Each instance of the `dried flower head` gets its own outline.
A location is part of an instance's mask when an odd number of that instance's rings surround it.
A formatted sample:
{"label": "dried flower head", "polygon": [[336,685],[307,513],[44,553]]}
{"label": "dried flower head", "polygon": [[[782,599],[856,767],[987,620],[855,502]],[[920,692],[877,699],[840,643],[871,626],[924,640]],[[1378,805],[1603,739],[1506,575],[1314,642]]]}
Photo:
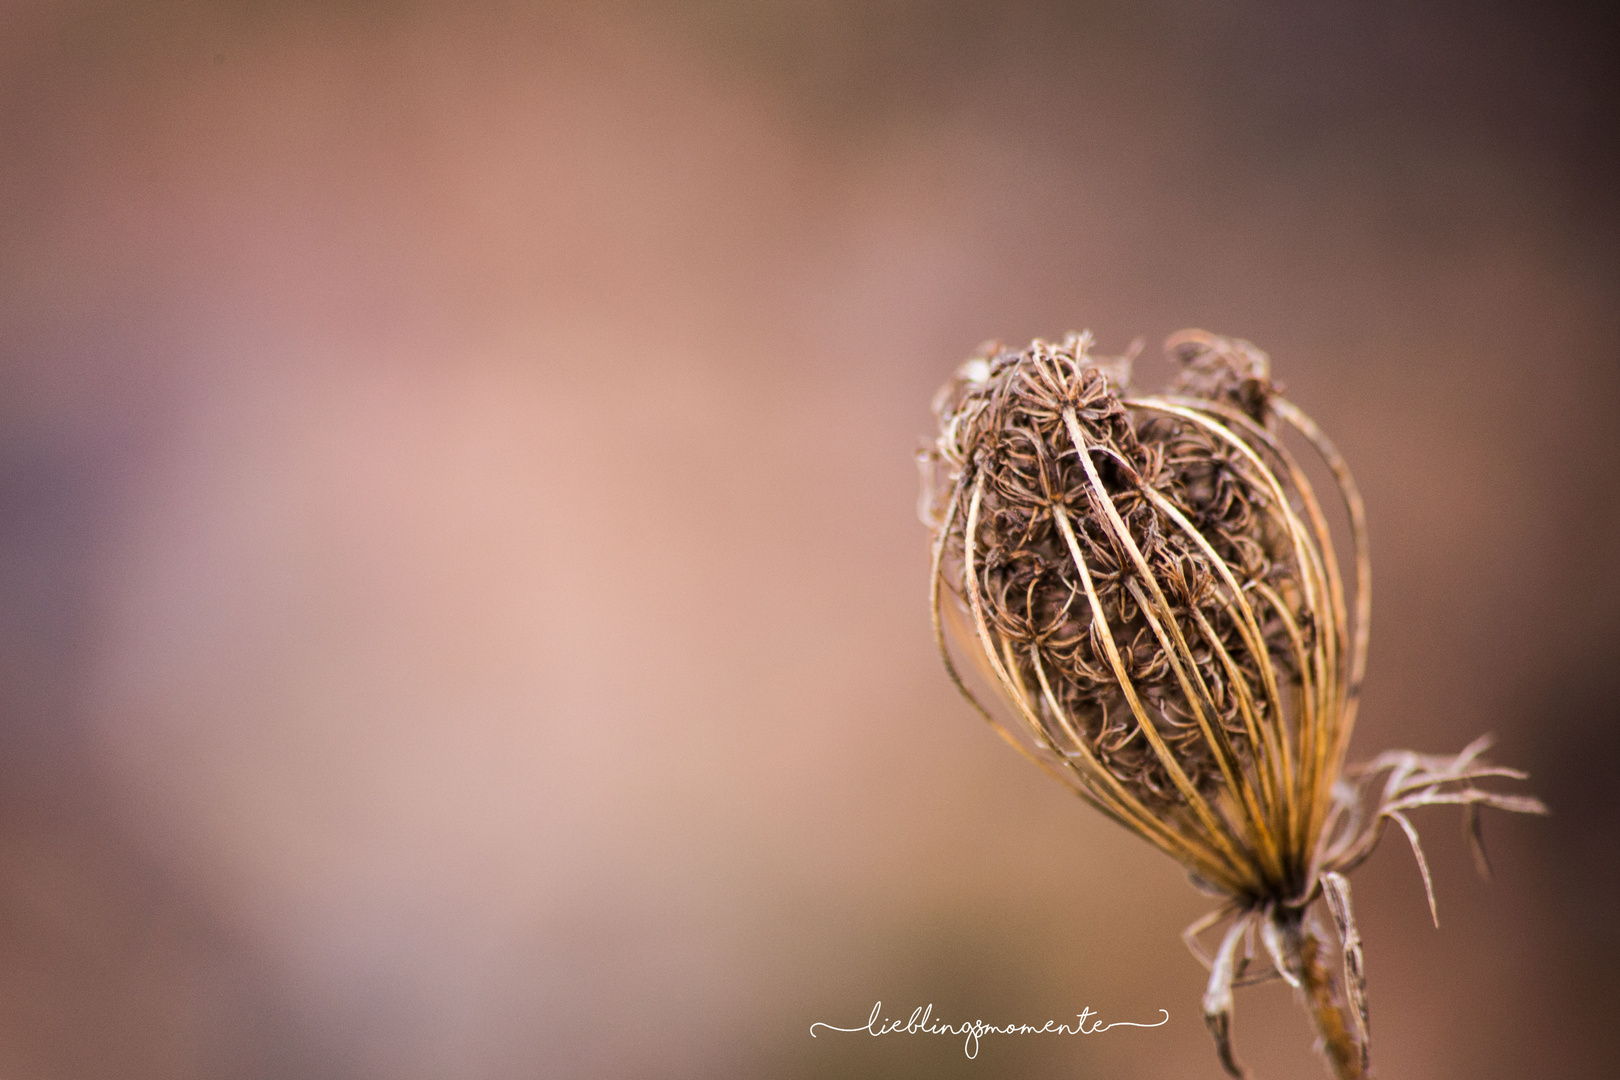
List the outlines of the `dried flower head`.
{"label": "dried flower head", "polygon": [[[1212,971],[1203,1004],[1224,1067],[1241,1076],[1229,1039],[1233,987],[1280,976],[1300,990],[1338,1077],[1366,1075],[1368,1038],[1361,955],[1345,874],[1371,853],[1387,820],[1409,836],[1427,889],[1430,878],[1407,810],[1445,802],[1465,806],[1478,856],[1477,807],[1544,813],[1536,799],[1481,790],[1476,780],[1524,774],[1482,764],[1483,739],[1453,757],[1389,753],[1346,775],[1343,768],[1368,650],[1370,568],[1362,503],[1346,464],[1312,420],[1281,395],[1265,354],[1246,342],[1185,330],[1166,344],[1181,369],[1164,397],[1128,397],[1131,358],[1092,358],[1088,334],[1014,351],[990,343],[935,398],[939,438],[923,455],[923,518],[935,533],[931,598],[936,634],[950,677],[1005,739],[1100,811],[1182,863],[1200,887],[1226,898],[1224,904],[1187,931],[1188,944]],[[1355,581],[1348,603],[1327,520],[1283,433],[1291,429],[1319,454],[1337,481],[1353,532]],[[946,622],[1012,710],[1006,724],[976,699],[959,675],[946,641]],[[1325,937],[1312,908],[1320,900],[1331,914],[1345,964],[1341,983],[1320,958]],[[1228,922],[1213,958],[1198,945],[1199,934]]]}

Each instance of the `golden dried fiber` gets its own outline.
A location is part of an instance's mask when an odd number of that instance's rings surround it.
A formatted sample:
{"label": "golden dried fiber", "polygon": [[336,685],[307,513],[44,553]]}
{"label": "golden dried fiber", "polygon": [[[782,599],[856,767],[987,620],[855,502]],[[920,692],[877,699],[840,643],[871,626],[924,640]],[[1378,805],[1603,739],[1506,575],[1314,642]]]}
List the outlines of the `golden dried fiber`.
{"label": "golden dried fiber", "polygon": [[[1483,739],[1453,758],[1386,753],[1358,772],[1360,786],[1341,778],[1367,654],[1370,570],[1361,500],[1347,467],[1326,437],[1271,381],[1269,358],[1247,342],[1186,330],[1167,343],[1180,371],[1163,397],[1129,395],[1130,358],[1092,358],[1088,334],[1014,351],[992,343],[964,365],[935,399],[939,438],[923,454],[923,518],[935,534],[931,600],[941,653],[955,683],[1007,740],[1101,811],[1176,859],[1226,903],[1188,930],[1188,943],[1212,971],[1203,1006],[1224,1066],[1241,1076],[1229,1039],[1233,986],[1280,976],[1297,987],[1317,1024],[1336,1076],[1364,1076],[1369,1043],[1360,951],[1345,874],[1371,852],[1386,821],[1394,820],[1411,839],[1427,889],[1429,875],[1406,810],[1440,802],[1544,813],[1537,800],[1480,790],[1475,780],[1523,775],[1480,763]],[[1320,455],[1337,481],[1353,532],[1355,579],[1348,602],[1326,517],[1283,436],[1291,429]],[[946,640],[946,623],[1012,711],[1006,724],[976,700],[959,675]],[[1337,930],[1345,975],[1336,981],[1321,960],[1323,932],[1312,908],[1323,902]],[[1196,936],[1224,921],[1229,923],[1214,957],[1204,955]]]}

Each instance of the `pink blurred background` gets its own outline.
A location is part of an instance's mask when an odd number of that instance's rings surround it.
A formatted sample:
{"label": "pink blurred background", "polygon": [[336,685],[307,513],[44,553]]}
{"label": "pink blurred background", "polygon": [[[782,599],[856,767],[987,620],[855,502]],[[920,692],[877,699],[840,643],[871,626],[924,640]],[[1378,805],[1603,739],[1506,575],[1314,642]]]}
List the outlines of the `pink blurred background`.
{"label": "pink blurred background", "polygon": [[[1594,5],[873,2],[526,5],[7,3],[0,13],[0,1073],[9,1077],[1218,1077],[1198,1007],[1204,976],[1177,936],[1207,906],[1171,864],[1096,816],[1009,752],[949,689],[930,641],[913,463],[932,391],[979,342],[1093,329],[1106,353],[1143,336],[1142,383],[1167,377],[1156,342],[1185,325],[1250,337],[1359,470],[1374,533],[1374,647],[1355,758],[1393,747],[1452,752],[1485,730],[1555,811],[1545,820],[1486,820],[1497,879],[1475,880],[1454,814],[1422,816],[1442,920],[1431,928],[1412,857],[1394,836],[1355,879],[1381,1075],[1409,1079],[1611,1075],[1620,886],[1620,650],[1615,641],[1620,292],[1615,18]],[[880,998],[887,1013],[1042,1022],[1090,1007],[1108,1020],[1171,1020],[1080,1039],[991,1037],[973,1062],[953,1038],[808,1037],[811,1022],[857,1026]],[[1239,994],[1236,1045],[1261,1079],[1321,1075],[1303,1013],[1275,986]]]}

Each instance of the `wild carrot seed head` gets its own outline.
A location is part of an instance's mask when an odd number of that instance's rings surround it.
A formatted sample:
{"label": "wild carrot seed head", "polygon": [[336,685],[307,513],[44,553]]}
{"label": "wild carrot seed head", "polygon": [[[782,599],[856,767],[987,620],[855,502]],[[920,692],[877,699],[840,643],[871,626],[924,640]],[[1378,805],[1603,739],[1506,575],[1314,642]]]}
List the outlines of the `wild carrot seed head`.
{"label": "wild carrot seed head", "polygon": [[[1452,757],[1389,752],[1340,780],[1367,657],[1370,569],[1361,499],[1342,457],[1310,418],[1282,396],[1265,354],[1248,343],[1191,329],[1166,343],[1181,368],[1162,398],[1129,393],[1131,358],[1098,360],[1085,333],[1015,351],[992,343],[964,365],[935,398],[939,436],[920,456],[924,480],[921,513],[934,534],[931,598],[937,642],[953,681],[1007,740],[1098,809],[1183,863],[1198,882],[1228,898],[1221,908],[1189,930],[1189,942],[1212,971],[1203,1006],[1224,1066],[1241,1076],[1230,1042],[1233,986],[1258,932],[1276,974],[1300,988],[1340,1080],[1363,1077],[1369,1065],[1362,954],[1344,875],[1372,851],[1386,821],[1396,821],[1411,842],[1433,907],[1428,870],[1407,813],[1424,805],[1463,805],[1476,843],[1479,806],[1543,814],[1537,799],[1482,790],[1476,781],[1524,775],[1482,762],[1483,738]],[[1304,473],[1282,439],[1288,429],[1311,445],[1334,475],[1350,521],[1356,572],[1348,604],[1327,522]],[[945,634],[946,623],[1013,712],[1007,725],[975,699],[958,674]],[[1308,909],[1322,898],[1341,939],[1345,978],[1337,988],[1320,961],[1319,928]],[[1230,920],[1213,958],[1196,947],[1196,933]]]}
{"label": "wild carrot seed head", "polygon": [[1029,749],[1090,800],[1233,893],[1280,894],[1303,883],[1305,813],[1296,801],[1314,783],[1330,782],[1321,731],[1302,731],[1340,687],[1342,616],[1326,578],[1334,557],[1325,534],[1306,530],[1308,488],[1279,462],[1263,425],[1270,392],[1264,355],[1247,345],[1185,347],[1181,402],[1125,397],[1126,363],[1094,360],[1088,335],[1071,335],[1057,344],[1039,341],[1018,352],[992,345],[965,366],[936,400],[941,434],[927,456],[941,577],[994,678],[1019,715]]}

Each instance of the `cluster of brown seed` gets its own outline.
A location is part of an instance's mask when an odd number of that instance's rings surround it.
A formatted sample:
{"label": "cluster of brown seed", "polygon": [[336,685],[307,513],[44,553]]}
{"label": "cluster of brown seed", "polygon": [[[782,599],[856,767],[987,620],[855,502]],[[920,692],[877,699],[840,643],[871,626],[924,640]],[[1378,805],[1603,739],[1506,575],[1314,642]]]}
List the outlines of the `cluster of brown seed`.
{"label": "cluster of brown seed", "polygon": [[[1230,570],[1240,590],[1258,599],[1265,652],[1281,673],[1293,673],[1295,634],[1309,637],[1311,625],[1288,537],[1267,512],[1273,494],[1250,462],[1198,425],[1174,413],[1126,407],[1107,372],[1086,356],[1087,339],[1075,335],[1056,345],[1039,342],[1019,353],[992,346],[968,364],[941,404],[940,475],[954,478],[945,553],[959,582],[971,562],[975,604],[1017,681],[1044,691],[1033,696],[1051,747],[1072,742],[1065,722],[1092,748],[1099,763],[1157,813],[1183,802],[1168,765],[1137,722],[1127,691],[1131,688],[1189,784],[1208,798],[1221,787],[1220,742],[1241,767],[1253,763],[1252,732],[1277,724],[1274,699],[1248,700],[1254,714],[1246,724],[1243,695],[1265,683],[1231,604],[1223,602],[1217,562]],[[1234,370],[1235,350],[1211,341],[1186,351],[1192,365],[1174,389],[1211,393],[1210,398],[1238,405],[1247,392],[1264,415],[1265,373],[1245,379]],[[1180,683],[1194,674],[1207,690],[1208,720],[1218,730],[1215,744],[1208,740]],[[1162,638],[1178,632],[1186,636],[1192,671],[1178,671]],[[1135,549],[1110,527],[1116,514]],[[1079,443],[1066,424],[1066,410],[1078,421]]]}
{"label": "cluster of brown seed", "polygon": [[1230,892],[1265,895],[1300,889],[1307,871],[1298,841],[1311,824],[1291,788],[1322,781],[1337,764],[1336,724],[1320,725],[1324,692],[1342,697],[1346,614],[1328,539],[1313,497],[1273,435],[1275,394],[1265,356],[1244,343],[1188,331],[1170,343],[1183,368],[1166,398],[1124,398],[1129,360],[1098,361],[1083,334],[1013,352],[992,344],[965,365],[936,401],[941,434],[924,459],[933,480],[928,511],[936,530],[937,580],[954,593],[976,651],[1021,714],[1027,747],[1096,804]]}

